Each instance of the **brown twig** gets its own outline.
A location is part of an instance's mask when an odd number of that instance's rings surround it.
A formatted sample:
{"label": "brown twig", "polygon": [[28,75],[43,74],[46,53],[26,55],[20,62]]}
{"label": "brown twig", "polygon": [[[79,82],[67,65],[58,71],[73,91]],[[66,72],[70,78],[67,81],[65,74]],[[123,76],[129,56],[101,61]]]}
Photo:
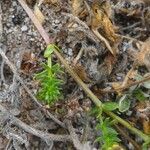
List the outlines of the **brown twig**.
{"label": "brown twig", "polygon": [[[92,29],[92,31],[94,34],[100,41],[104,42],[105,45],[110,52],[115,56],[114,52],[107,39],[98,32],[98,28],[96,29]],[[92,17],[94,16],[93,12],[90,8],[90,7],[86,1],[84,1],[87,11],[88,10],[90,18],[89,17],[89,22],[88,22],[90,25]],[[98,22],[97,23],[98,25]]]}
{"label": "brown twig", "polygon": [[73,61],[73,64],[76,65],[78,61],[81,57],[84,51],[83,47],[82,50],[81,48],[79,52]]}
{"label": "brown twig", "polygon": [[110,89],[111,90],[105,89],[100,90],[100,92],[105,93],[112,93],[118,91],[122,91],[127,89],[131,87],[145,82],[150,80],[150,76],[148,76],[143,79],[139,81],[136,81],[132,83],[128,84],[123,87],[119,88],[114,89],[116,90]]}
{"label": "brown twig", "polygon": [[41,131],[30,126],[26,124],[17,118],[12,115],[9,111],[10,110],[5,109],[5,106],[4,108],[1,104],[0,107],[0,109],[1,113],[6,114],[5,116],[5,120],[9,120],[12,122],[10,123],[18,127],[31,134],[41,138],[42,139],[47,142],[48,141],[71,141],[71,139],[70,135],[61,135],[51,134]]}
{"label": "brown twig", "polygon": [[150,80],[150,76],[148,76],[143,79],[139,81],[136,81],[127,85],[124,87],[123,86],[121,90],[124,89],[122,90],[129,88],[129,87],[137,85],[145,82]]}
{"label": "brown twig", "polygon": [[50,39],[48,35],[44,29],[43,28],[41,24],[35,16],[32,11],[27,5],[24,0],[18,0],[21,5],[28,15],[32,21],[36,26],[36,27],[44,40],[46,43],[47,44],[53,43],[54,41],[54,39]]}
{"label": "brown twig", "polygon": [[121,38],[127,39],[133,41],[135,41],[141,44],[145,43],[141,41],[136,39],[137,38],[134,38],[127,36],[119,34],[115,34]]}
{"label": "brown twig", "polygon": [[139,25],[141,24],[141,22],[137,22],[133,24],[126,27],[121,28],[121,30],[124,30],[122,31],[127,30],[134,28]]}
{"label": "brown twig", "polygon": [[103,41],[108,49],[112,54],[113,55],[115,56],[114,50],[113,50],[108,41],[108,40],[99,33],[98,30],[93,30],[95,29],[92,30],[95,35],[97,36],[100,41]]}
{"label": "brown twig", "polygon": [[75,131],[72,125],[70,120],[65,120],[65,122],[67,126],[69,132],[73,142],[74,146],[77,150],[83,150],[83,145],[81,144],[77,135],[75,132]]}
{"label": "brown twig", "polygon": [[133,144],[136,150],[141,150],[141,147],[132,139],[117,125],[114,125],[115,127],[123,137],[124,137],[130,142]]}

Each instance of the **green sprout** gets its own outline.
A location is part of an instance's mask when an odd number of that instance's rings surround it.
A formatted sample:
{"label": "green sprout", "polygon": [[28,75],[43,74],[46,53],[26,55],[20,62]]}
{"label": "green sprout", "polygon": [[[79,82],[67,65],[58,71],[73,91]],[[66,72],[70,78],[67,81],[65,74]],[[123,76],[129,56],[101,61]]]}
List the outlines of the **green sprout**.
{"label": "green sprout", "polygon": [[35,79],[36,79],[40,81],[40,88],[37,94],[37,98],[40,100],[44,101],[46,104],[51,105],[53,104],[62,97],[61,90],[61,86],[63,83],[63,81],[59,79],[58,79],[57,75],[62,72],[60,65],[58,63],[54,65],[52,65],[52,54],[54,51],[55,50],[59,50],[59,49],[56,45],[52,44],[49,44],[46,49],[44,53],[44,57],[47,58],[47,64],[42,64],[43,68],[43,71],[35,75]]}
{"label": "green sprout", "polygon": [[102,149],[104,150],[113,149],[112,147],[115,145],[120,145],[117,143],[121,141],[120,140],[117,136],[118,136],[118,134],[112,126],[112,124],[109,118],[105,118],[101,117],[100,119],[100,123],[99,121],[96,128],[101,131],[101,136],[96,139],[96,141],[100,142],[101,146],[102,144]]}
{"label": "green sprout", "polygon": [[96,115],[97,117],[97,123],[96,128],[99,132],[100,130],[100,137],[99,135],[96,139],[96,141],[100,143],[101,147],[102,150],[113,150],[114,147],[117,146],[115,147],[119,146],[120,139],[118,138],[118,134],[114,128],[112,127],[115,122],[115,120],[112,120],[111,122],[110,118],[107,118],[103,116],[103,110],[104,109],[106,110],[110,110],[110,106],[112,110],[115,110],[117,107],[116,103],[110,102],[111,103],[107,103],[101,107],[104,107],[102,108],[98,107],[94,107],[91,112],[92,115]]}

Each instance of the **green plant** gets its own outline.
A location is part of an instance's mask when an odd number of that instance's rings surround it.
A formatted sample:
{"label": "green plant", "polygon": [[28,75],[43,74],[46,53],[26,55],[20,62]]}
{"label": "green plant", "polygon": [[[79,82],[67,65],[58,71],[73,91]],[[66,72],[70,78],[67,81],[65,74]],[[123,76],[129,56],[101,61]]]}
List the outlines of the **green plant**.
{"label": "green plant", "polygon": [[[116,136],[118,136],[118,134],[112,126],[113,125],[113,121],[110,120],[110,118],[105,118],[102,114],[102,109],[97,107],[95,108],[93,108],[91,113],[97,116],[98,124],[97,122],[96,129],[99,130],[100,130],[100,136],[96,138],[96,141],[100,143],[101,147],[102,150],[112,150],[114,145],[119,145],[120,139]],[[109,111],[111,107],[109,106],[113,106],[113,109],[116,109],[116,104],[112,102],[105,104],[104,106],[103,104],[103,110],[104,108],[106,109],[107,107]]]}
{"label": "green plant", "polygon": [[[66,70],[73,78],[82,88],[84,91],[89,97],[92,101],[97,107],[101,107],[102,103],[94,94],[87,86],[78,76],[69,65],[68,65],[66,61],[57,50],[54,50],[54,52],[58,59],[59,59],[66,69]],[[21,5],[28,15],[43,38],[45,40],[46,44],[50,44],[48,43],[53,42],[53,39],[50,39],[48,35],[37,19],[34,14],[29,7],[25,4],[23,0],[18,0]],[[110,111],[104,110],[104,113],[111,117],[112,118],[118,121],[118,123],[122,124],[124,126],[128,129],[133,133],[137,135],[142,138],[145,142],[149,142],[150,141],[150,137],[142,132],[138,129],[129,124],[128,122],[121,118],[117,115]],[[143,80],[149,80],[150,78],[150,77],[148,77]],[[133,84],[135,85],[140,83],[144,81],[140,81],[139,83]]]}
{"label": "green plant", "polygon": [[100,119],[99,117],[100,121],[97,125],[97,129],[101,131],[101,136],[96,139],[96,141],[100,142],[102,146],[102,149],[105,150],[111,149],[113,146],[114,145],[118,145],[118,142],[120,142],[120,139],[116,136],[118,136],[118,134],[112,126],[112,124],[110,120],[110,118],[105,118],[101,117]]}
{"label": "green plant", "polygon": [[[97,107],[92,109],[92,114],[96,115],[98,120],[97,127],[96,127],[101,133],[100,137],[99,137],[95,140],[97,141],[102,145],[102,149],[105,150],[113,150],[114,145],[116,146],[120,144],[118,142],[120,141],[118,137],[117,138],[118,133],[116,132],[112,126],[112,120],[111,122],[110,118],[103,118],[105,117],[101,114],[105,111],[110,111],[119,110],[120,113],[122,113],[128,110],[129,110],[132,99],[135,99],[140,101],[144,101],[148,99],[149,95],[143,92],[142,87],[143,85],[144,87],[145,89],[149,89],[149,82],[150,81],[146,82],[142,85],[137,87],[132,88],[123,95],[120,97],[118,102],[106,102],[101,104],[101,107]],[[144,141],[143,148],[143,150],[147,150],[147,146],[150,142],[148,138],[145,143]],[[115,119],[114,121],[116,121]]]}
{"label": "green plant", "polygon": [[149,82],[150,81],[146,82],[142,85],[137,87],[134,87],[133,89],[133,87],[130,89],[120,97],[116,98],[118,99],[118,102],[106,102],[102,104],[103,109],[107,110],[108,111],[113,111],[117,109],[122,113],[128,111],[130,108],[131,103],[133,99],[136,99],[138,101],[145,101],[149,99],[150,95],[145,93],[143,89],[143,86],[144,84],[144,88],[147,90],[149,90]]}
{"label": "green plant", "polygon": [[44,56],[46,59],[47,57],[47,64],[42,64],[44,70],[41,72],[35,75],[35,79],[39,80],[40,82],[40,88],[37,94],[37,98],[44,101],[47,104],[51,105],[55,103],[56,101],[62,97],[61,90],[61,86],[63,82],[62,80],[58,79],[57,75],[62,72],[61,68],[59,64],[52,65],[52,61],[51,56],[54,50],[59,48],[56,45],[52,44],[49,45],[48,45],[45,51]]}

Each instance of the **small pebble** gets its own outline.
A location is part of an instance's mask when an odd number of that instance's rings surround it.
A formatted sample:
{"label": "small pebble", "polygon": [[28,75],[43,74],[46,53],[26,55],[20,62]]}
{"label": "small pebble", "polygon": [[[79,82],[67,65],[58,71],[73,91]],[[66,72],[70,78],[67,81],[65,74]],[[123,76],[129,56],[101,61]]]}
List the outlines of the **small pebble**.
{"label": "small pebble", "polygon": [[71,56],[73,55],[73,53],[71,48],[68,48],[68,55]]}
{"label": "small pebble", "polygon": [[8,32],[6,33],[11,33],[12,31],[12,29],[10,29],[6,31]]}
{"label": "small pebble", "polygon": [[123,77],[117,76],[117,80],[121,80],[122,78]]}
{"label": "small pebble", "polygon": [[54,22],[55,24],[59,24],[61,22],[59,20],[55,20]]}
{"label": "small pebble", "polygon": [[130,144],[129,142],[128,147],[130,150],[134,150],[134,147],[131,142]]}
{"label": "small pebble", "polygon": [[132,112],[133,111],[127,111],[126,115],[129,116],[131,116]]}
{"label": "small pebble", "polygon": [[12,3],[13,8],[15,5],[16,7],[16,2],[14,0]]}
{"label": "small pebble", "polygon": [[24,32],[28,30],[27,26],[25,25],[21,27],[21,31]]}
{"label": "small pebble", "polygon": [[52,23],[52,27],[55,27],[57,25],[54,23]]}
{"label": "small pebble", "polygon": [[30,38],[30,41],[34,41],[35,39],[34,38]]}
{"label": "small pebble", "polygon": [[10,110],[10,111],[14,116],[18,116],[20,114],[20,110],[13,108],[15,109]]}
{"label": "small pebble", "polygon": [[67,48],[62,48],[62,50],[66,55],[68,51],[67,52]]}
{"label": "small pebble", "polygon": [[76,23],[72,25],[73,28],[77,28],[78,27],[78,23],[77,25]]}
{"label": "small pebble", "polygon": [[14,8],[10,8],[9,11],[12,12],[14,11]]}

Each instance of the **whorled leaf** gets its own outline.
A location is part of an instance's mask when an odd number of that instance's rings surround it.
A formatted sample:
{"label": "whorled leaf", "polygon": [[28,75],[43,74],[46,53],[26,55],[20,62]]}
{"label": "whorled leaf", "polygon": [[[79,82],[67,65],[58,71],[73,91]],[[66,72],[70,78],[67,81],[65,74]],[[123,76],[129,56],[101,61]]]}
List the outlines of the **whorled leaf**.
{"label": "whorled leaf", "polygon": [[128,110],[130,107],[131,102],[127,95],[124,95],[120,98],[119,103],[119,110],[120,112],[124,112]]}
{"label": "whorled leaf", "polygon": [[120,139],[116,136],[119,134],[115,131],[116,130],[112,128],[110,119],[108,118],[101,118],[101,121],[98,123],[96,128],[101,131],[101,136],[96,139],[96,141],[100,142],[101,145],[102,143],[102,148],[103,150],[107,150],[113,146],[114,144],[118,144],[119,141],[120,143]]}
{"label": "whorled leaf", "polygon": [[145,93],[140,89],[135,89],[137,90],[134,90],[132,94],[134,98],[135,97],[137,100],[142,101],[146,100],[149,96],[149,95]]}
{"label": "whorled leaf", "polygon": [[40,88],[37,94],[37,98],[43,101],[47,104],[51,105],[55,103],[56,101],[62,97],[62,95],[60,91],[61,91],[61,86],[63,83],[63,81],[57,78],[57,74],[62,71],[59,64],[56,64],[51,67],[51,68],[47,65],[46,64],[42,64],[42,65],[44,69],[43,71],[35,75],[35,79],[39,80],[40,82]]}
{"label": "whorled leaf", "polygon": [[118,103],[114,102],[106,102],[102,105],[103,109],[110,111],[116,110],[118,107]]}

